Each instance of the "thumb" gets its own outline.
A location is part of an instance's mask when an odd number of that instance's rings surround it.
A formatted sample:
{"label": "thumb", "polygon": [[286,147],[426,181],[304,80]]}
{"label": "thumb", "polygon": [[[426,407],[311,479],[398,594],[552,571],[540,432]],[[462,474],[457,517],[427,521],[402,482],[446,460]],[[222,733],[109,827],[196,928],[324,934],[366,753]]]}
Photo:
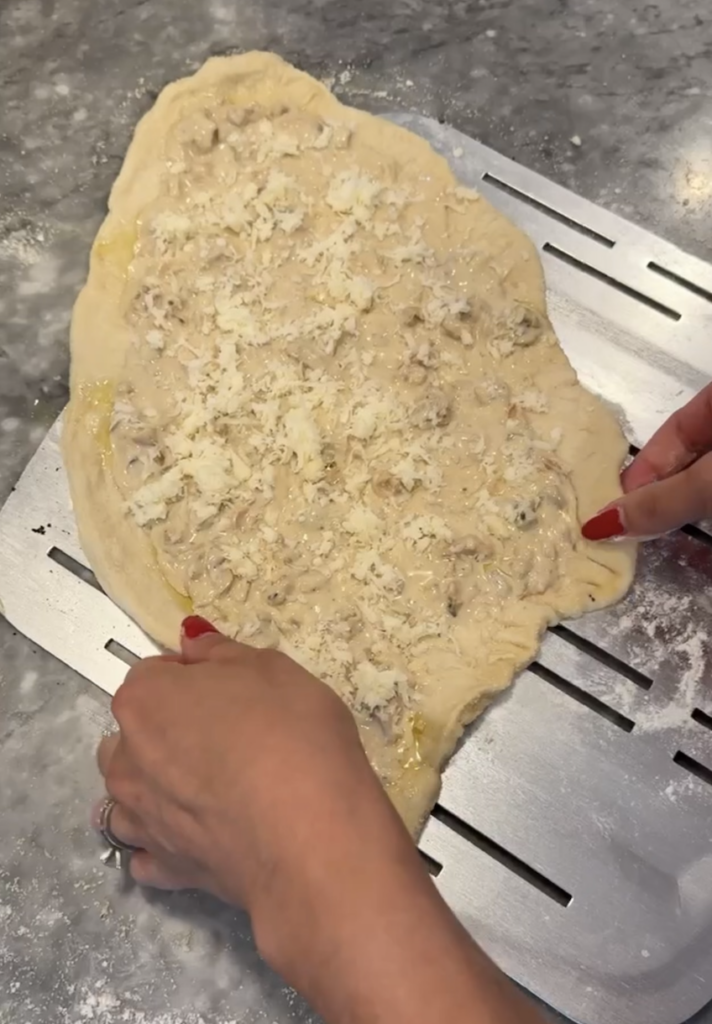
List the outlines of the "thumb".
{"label": "thumb", "polygon": [[208,660],[221,660],[235,656],[236,650],[243,646],[234,642],[228,637],[221,633],[209,622],[201,616],[191,615],[183,620],[181,628],[181,652],[184,663],[189,664],[202,662]]}
{"label": "thumb", "polygon": [[712,511],[712,454],[708,454],[683,471],[663,480],[648,484],[628,493],[597,514],[582,527],[582,535],[589,540],[604,540],[626,536],[643,539],[651,539],[708,516]]}

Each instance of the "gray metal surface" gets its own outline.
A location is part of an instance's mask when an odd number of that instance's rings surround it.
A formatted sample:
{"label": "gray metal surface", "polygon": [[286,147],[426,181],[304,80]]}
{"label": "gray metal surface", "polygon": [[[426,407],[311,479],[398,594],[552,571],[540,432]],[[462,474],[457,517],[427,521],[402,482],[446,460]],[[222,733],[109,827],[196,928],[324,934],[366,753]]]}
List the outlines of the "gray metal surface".
{"label": "gray metal surface", "polygon": [[[712,998],[712,721],[712,700],[704,690],[710,667],[708,623],[712,609],[712,545],[705,531],[674,536],[646,548],[633,594],[618,608],[587,617],[547,636],[538,661],[477,726],[447,769],[440,803],[421,841],[442,891],[473,934],[512,977],[575,1020],[591,1024],[680,1024]],[[584,383],[612,403],[624,419],[631,443],[641,445],[662,420],[712,376],[712,268],[451,130],[411,114],[395,118],[426,137],[447,156],[461,179],[479,188],[531,235],[543,253],[552,317],[563,344]],[[106,597],[85,580],[59,453],[57,424],[49,434],[0,514],[0,600],[7,618],[26,635],[111,694],[127,669],[122,658],[149,653],[154,646]]]}

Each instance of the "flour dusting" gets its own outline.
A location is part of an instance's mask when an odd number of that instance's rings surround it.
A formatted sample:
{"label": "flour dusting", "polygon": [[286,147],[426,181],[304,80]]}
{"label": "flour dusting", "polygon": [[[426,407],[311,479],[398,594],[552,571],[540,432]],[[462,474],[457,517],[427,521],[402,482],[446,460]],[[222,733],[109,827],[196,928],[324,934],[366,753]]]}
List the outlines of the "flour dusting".
{"label": "flour dusting", "polygon": [[[63,1010],[61,1018],[62,1024],[82,1024],[86,1021],[90,1021],[94,1024],[118,1024],[123,1021],[129,1024],[208,1024],[208,1020],[203,1014],[190,1011],[178,1011],[154,1013],[141,1009],[137,999],[130,991],[119,998],[114,992],[105,990],[105,982],[101,980],[95,983],[94,991],[83,986],[79,994],[79,999],[75,1010]],[[215,1017],[210,1015],[209,1024],[239,1024],[235,1018]]]}
{"label": "flour dusting", "polygon": [[41,260],[47,241],[46,233],[40,227],[27,225],[20,226],[14,230],[9,229],[9,224],[4,224],[0,221],[0,259],[10,260],[28,268]]}

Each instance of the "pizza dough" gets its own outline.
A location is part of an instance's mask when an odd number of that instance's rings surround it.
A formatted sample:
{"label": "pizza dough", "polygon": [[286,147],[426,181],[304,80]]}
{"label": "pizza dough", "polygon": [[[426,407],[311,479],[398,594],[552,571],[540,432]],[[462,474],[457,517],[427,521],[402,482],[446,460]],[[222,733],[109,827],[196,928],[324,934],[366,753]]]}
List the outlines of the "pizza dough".
{"label": "pizza dough", "polygon": [[250,644],[280,646],[338,690],[355,713],[368,755],[409,827],[416,832],[436,797],[441,768],[463,730],[532,658],[546,625],[619,599],[631,580],[635,555],[630,545],[593,545],[581,539],[580,523],[619,493],[618,472],[627,447],[614,416],[579,384],[547,321],[541,265],[530,241],[475,192],[459,187],[446,164],[423,140],[384,121],[340,105],[323,86],[270,54],[211,59],[195,76],[168,86],[138,127],[91,254],[90,275],[74,309],[70,400],[62,443],[83,548],[105,590],[161,644],[177,647],[181,617],[193,610]]}

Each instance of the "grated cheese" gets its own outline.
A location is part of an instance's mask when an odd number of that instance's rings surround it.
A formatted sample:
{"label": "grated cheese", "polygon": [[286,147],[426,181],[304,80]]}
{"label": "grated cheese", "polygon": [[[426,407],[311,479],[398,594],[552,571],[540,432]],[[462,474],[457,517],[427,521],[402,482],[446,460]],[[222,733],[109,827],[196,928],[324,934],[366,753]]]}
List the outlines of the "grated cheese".
{"label": "grated cheese", "polygon": [[169,503],[177,499],[184,491],[183,473],[179,466],[170,469],[157,479],[149,481],[137,490],[128,504],[130,510],[139,526],[145,526],[166,518]]}
{"label": "grated cheese", "polygon": [[192,232],[193,225],[191,220],[186,214],[169,211],[164,211],[155,216],[151,224],[151,232],[156,242],[158,251],[163,255],[167,254],[171,247],[185,244]]}
{"label": "grated cheese", "polygon": [[278,441],[290,455],[295,455],[297,471],[301,472],[308,481],[317,481],[323,476],[324,466],[321,452],[322,444],[317,424],[304,402],[288,410],[284,416]]}
{"label": "grated cheese", "polygon": [[406,676],[403,672],[393,669],[378,669],[371,661],[361,661],[356,666],[352,674],[352,682],[354,690],[354,701],[357,706],[363,706],[367,711],[372,712],[383,708],[389,703],[401,697],[408,681]]}
{"label": "grated cheese", "polygon": [[436,515],[412,515],[406,519],[400,533],[408,547],[421,552],[427,550],[433,540],[451,541],[453,537],[452,531],[443,518]]}
{"label": "grated cheese", "polygon": [[382,520],[371,510],[365,506],[355,506],[348,514],[344,520],[342,525],[344,530],[351,535],[364,536],[372,536],[382,532],[384,524]]}
{"label": "grated cheese", "polygon": [[368,175],[360,173],[355,169],[340,173],[331,182],[325,201],[335,212],[343,214],[351,214],[358,224],[365,224],[371,219],[378,204],[378,200],[383,190],[383,186]]}

